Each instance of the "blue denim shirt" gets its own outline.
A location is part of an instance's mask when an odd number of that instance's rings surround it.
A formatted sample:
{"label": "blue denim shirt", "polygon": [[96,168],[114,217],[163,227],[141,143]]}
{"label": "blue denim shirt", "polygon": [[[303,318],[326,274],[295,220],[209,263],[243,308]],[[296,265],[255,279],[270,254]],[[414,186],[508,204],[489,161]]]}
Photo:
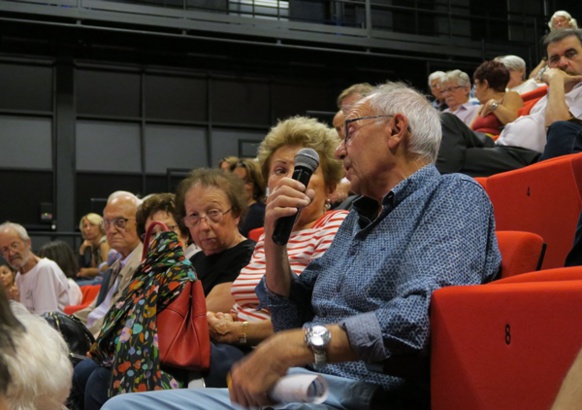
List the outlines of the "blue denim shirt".
{"label": "blue denim shirt", "polygon": [[276,330],[296,328],[313,324],[338,324],[346,330],[352,346],[359,354],[361,361],[331,364],[325,367],[322,372],[378,384],[389,390],[402,383],[402,379],[367,370],[364,362],[378,362],[395,355],[427,355],[430,331],[429,310],[432,291],[444,286],[479,284],[496,278],[501,260],[496,239],[493,208],[484,190],[472,178],[459,174],[440,175],[433,165],[428,165],[400,183],[383,198],[381,213],[377,216],[378,202],[365,197],[358,200],[338,231],[332,244],[322,257],[311,262],[300,276],[295,277],[289,299],[277,296],[267,290],[263,279],[256,289],[262,303],[271,308],[273,325]]}

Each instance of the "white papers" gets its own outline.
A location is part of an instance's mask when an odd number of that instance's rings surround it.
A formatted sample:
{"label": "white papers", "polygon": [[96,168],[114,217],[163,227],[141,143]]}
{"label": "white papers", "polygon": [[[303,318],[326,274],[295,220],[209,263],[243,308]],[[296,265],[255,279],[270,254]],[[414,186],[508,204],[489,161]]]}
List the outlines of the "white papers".
{"label": "white papers", "polygon": [[295,402],[320,404],[324,402],[328,394],[328,386],[326,381],[321,375],[303,374],[286,375],[279,380],[271,390],[269,396],[274,402],[281,403],[290,403]]}

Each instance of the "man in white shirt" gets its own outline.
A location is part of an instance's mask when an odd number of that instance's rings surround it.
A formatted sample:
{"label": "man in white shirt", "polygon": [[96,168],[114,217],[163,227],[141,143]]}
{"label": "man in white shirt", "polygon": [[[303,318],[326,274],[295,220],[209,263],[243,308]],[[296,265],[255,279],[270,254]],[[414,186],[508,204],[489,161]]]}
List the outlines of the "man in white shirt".
{"label": "man in white shirt", "polygon": [[474,133],[465,131],[462,126],[449,117],[442,117],[443,139],[436,167],[442,172],[460,172],[475,176],[486,176],[523,167],[536,162],[544,150],[547,138],[546,129],[556,122],[582,118],[582,29],[564,29],[551,32],[543,39],[548,57],[548,67],[540,73],[539,79],[548,85],[548,94],[537,102],[528,115],[523,116],[506,125],[496,142],[485,145],[473,137]]}
{"label": "man in white shirt", "polygon": [[133,194],[123,191],[117,191],[109,196],[103,215],[103,224],[109,245],[122,255],[105,274],[101,290],[97,298],[86,308],[75,313],[87,326],[96,337],[99,333],[105,316],[112,304],[116,303],[125,288],[129,285],[132,276],[141,261],[141,256],[143,247],[137,232],[136,219],[136,211],[141,201]]}
{"label": "man in white shirt", "polygon": [[31,251],[31,240],[25,228],[17,223],[6,222],[0,225],[0,252],[9,264],[18,270],[15,281],[19,291],[20,301],[31,313],[39,315],[51,311],[62,311],[69,303],[69,286],[66,276],[55,262],[45,258],[40,258]]}

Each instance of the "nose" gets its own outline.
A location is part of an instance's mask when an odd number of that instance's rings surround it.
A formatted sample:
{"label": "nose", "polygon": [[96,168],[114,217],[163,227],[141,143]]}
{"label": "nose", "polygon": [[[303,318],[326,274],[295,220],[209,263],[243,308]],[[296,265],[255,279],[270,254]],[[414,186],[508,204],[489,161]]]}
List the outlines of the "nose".
{"label": "nose", "polygon": [[343,160],[344,159],[346,155],[346,150],[345,141],[346,140],[342,139],[340,145],[338,145],[338,146],[334,152],[334,157],[339,160]]}

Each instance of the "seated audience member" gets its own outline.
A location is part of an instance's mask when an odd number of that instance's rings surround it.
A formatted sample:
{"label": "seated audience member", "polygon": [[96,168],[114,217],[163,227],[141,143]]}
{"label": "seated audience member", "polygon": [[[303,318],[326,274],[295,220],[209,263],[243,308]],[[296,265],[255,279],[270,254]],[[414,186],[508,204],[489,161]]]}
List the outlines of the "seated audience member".
{"label": "seated audience member", "polygon": [[100,291],[97,297],[87,308],[78,311],[73,314],[83,321],[94,336],[98,335],[102,327],[103,319],[111,306],[117,303],[122,293],[129,284],[134,273],[141,260],[142,252],[142,245],[137,232],[136,221],[136,211],[141,201],[134,195],[125,191],[116,191],[109,196],[104,211],[103,227],[107,236],[107,241],[113,249],[119,252],[120,256],[104,274]]}
{"label": "seated audience member", "polygon": [[448,107],[445,101],[443,94],[443,85],[446,80],[446,73],[442,71],[435,71],[429,75],[428,79],[428,83],[431,93],[434,98],[431,103],[439,112],[444,110]]}
{"label": "seated audience member", "polygon": [[13,268],[10,264],[0,257],[0,282],[3,286],[10,300],[19,300],[19,293],[15,281],[17,270]]}
{"label": "seated audience member", "polygon": [[[0,289],[0,408],[15,410],[54,410],[63,409],[71,386],[72,367],[68,355],[68,347],[58,332],[54,329],[40,316],[31,314],[23,306],[16,302],[9,302],[4,289]],[[3,401],[6,407],[1,407]]]}
{"label": "seated audience member", "polygon": [[479,106],[470,101],[471,82],[469,76],[464,72],[460,70],[447,71],[445,80],[442,84],[442,94],[448,107],[442,112],[447,113],[451,113],[455,115],[469,127],[479,110]]}
{"label": "seated audience member", "polygon": [[20,296],[20,302],[32,313],[40,315],[44,313],[57,310],[61,311],[69,304],[69,285],[65,275],[56,263],[45,258],[40,258],[31,251],[31,241],[25,228],[17,223],[6,222],[0,225],[0,251],[2,255],[11,266],[19,271],[15,280]]}
{"label": "seated audience member", "polygon": [[265,205],[264,201],[265,197],[265,183],[261,174],[259,165],[257,161],[253,159],[242,159],[231,167],[231,171],[243,181],[244,185],[245,196],[248,208],[247,215],[243,218],[239,224],[239,230],[242,235],[247,237],[250,230],[264,226],[264,221]]}
{"label": "seated audience member", "polygon": [[367,83],[356,83],[345,89],[339,94],[336,101],[338,109],[342,111],[346,115],[350,110],[354,103],[358,101],[372,91],[374,88],[371,84]]}
{"label": "seated audience member", "polygon": [[234,164],[239,161],[239,158],[235,156],[227,156],[229,157],[225,157],[218,163],[218,168],[222,169],[223,171],[230,172],[231,168]]}
{"label": "seated audience member", "polygon": [[362,195],[340,227],[331,245],[321,257],[311,262],[299,276],[292,271],[286,247],[276,245],[271,239],[276,221],[310,204],[315,192],[290,178],[282,178],[268,197],[264,241],[266,273],[257,290],[261,303],[270,309],[275,333],[232,367],[230,389],[181,390],[167,394],[156,392],[118,396],[106,404],[104,409],[217,408],[255,408],[270,405],[268,392],[286,372],[311,373],[297,366],[307,366],[328,381],[329,391],[324,404],[300,404],[302,409],[361,409],[365,408],[428,409],[430,405],[428,392],[430,383],[370,371],[365,364],[391,360],[399,361],[404,367],[428,356],[430,332],[429,307],[432,292],[442,286],[480,284],[496,277],[501,259],[494,234],[495,226],[492,206],[482,188],[472,179],[458,174],[441,176],[433,165],[441,138],[439,114],[422,95],[401,83],[388,83],[358,102],[346,118],[346,137],[336,150],[336,158],[341,159],[354,191]]}
{"label": "seated audience member", "polygon": [[152,264],[147,271],[140,271],[141,275],[132,277],[131,282],[124,290],[118,300],[110,309],[105,317],[101,331],[89,353],[91,358],[86,359],[75,366],[71,398],[77,408],[92,409],[99,409],[110,396],[117,394],[136,391],[177,388],[181,386],[180,380],[184,371],[180,369],[169,370],[161,368],[157,347],[157,313],[169,305],[181,292],[189,281],[195,280],[195,273],[189,260],[184,257],[183,248],[185,227],[177,222],[174,194],[166,193],[149,195],[137,209],[136,216],[137,233],[143,236],[154,221],[163,222],[173,233],[159,234],[161,227],[154,228],[158,235],[149,237],[151,242],[143,245],[149,247],[148,252],[156,251],[156,264]]}
{"label": "seated audience member", "polygon": [[519,94],[523,94],[536,89],[545,84],[539,84],[532,78],[525,80],[526,68],[526,63],[521,57],[514,55],[497,56],[494,60],[499,62],[505,65],[509,71],[510,75],[510,79],[506,87],[510,91],[514,91]]}
{"label": "seated audience member", "polygon": [[[517,118],[519,109],[523,106],[523,101],[520,95],[513,91],[506,91],[506,86],[510,77],[509,71],[502,63],[493,61],[485,61],[475,70],[474,79],[476,95],[481,104],[478,114],[469,127],[453,114],[449,113],[442,113],[441,120],[443,131],[443,139],[440,150],[440,154],[437,160],[437,167],[441,173],[458,172],[464,160],[465,151],[458,140],[466,140],[470,146],[479,147],[491,147],[495,145],[493,138],[499,134],[504,126]],[[453,144],[452,148],[449,144]]]}
{"label": "seated audience member", "polygon": [[190,259],[203,286],[206,298],[207,310],[215,312],[229,312],[234,303],[230,291],[231,286],[243,267],[247,265],[253,252],[255,242],[244,237],[238,230],[239,221],[244,217],[247,208],[242,181],[230,172],[226,173],[219,170],[202,168],[192,171],[190,175],[180,183],[176,196],[176,204],[178,211],[194,242],[202,249]]}
{"label": "seated audience member", "polygon": [[100,272],[101,265],[107,258],[110,247],[107,241],[102,225],[103,218],[99,215],[95,213],[89,213],[81,218],[79,226],[82,236],[84,240],[80,247],[79,252],[81,265],[77,275],[79,278],[92,279]]}
{"label": "seated audience member", "polygon": [[537,161],[546,144],[546,127],[551,127],[554,122],[582,118],[582,85],[582,30],[564,29],[550,32],[543,40],[548,56],[548,68],[542,74],[542,79],[549,87],[549,92],[534,105],[529,113],[506,125],[492,147],[478,145],[469,133],[458,132],[458,129],[451,129],[443,122],[443,142],[439,152],[438,167],[441,172],[461,172],[473,176],[486,176],[523,167]]}
{"label": "seated audience member", "polygon": [[158,221],[163,223],[177,235],[181,245],[184,250],[187,248],[188,240],[188,230],[181,220],[177,211],[175,193],[158,193],[150,195],[141,202],[136,212],[136,225],[139,238],[143,241],[145,236],[147,227],[154,221]]}
{"label": "seated audience member", "polygon": [[[292,176],[294,168],[294,158],[299,150],[306,147],[314,149],[320,156],[320,165],[310,179],[308,188],[314,190],[315,194],[310,204],[301,211],[287,246],[287,254],[290,265],[296,274],[300,274],[310,261],[321,256],[329,246],[337,230],[347,215],[347,211],[330,211],[329,197],[343,174],[341,163],[334,158],[334,152],[340,141],[335,132],[314,119],[303,117],[295,117],[280,122],[272,128],[259,147],[258,156],[263,174],[271,191],[275,188],[280,179]],[[261,238],[255,247],[250,263],[243,268],[231,287],[231,293],[235,303],[231,314],[210,312],[208,316],[209,327],[214,344],[210,373],[205,379],[207,387],[226,387],[226,375],[234,361],[250,351],[252,347],[273,334],[269,310],[261,307],[255,292],[255,288],[265,273],[265,259],[264,238]]]}
{"label": "seated audience member", "polygon": [[[577,22],[567,11],[559,10],[554,13],[550,19],[548,25],[551,31],[568,28],[574,29],[578,29]],[[540,70],[547,66],[547,59],[545,56],[539,63],[531,72],[529,76],[530,79],[538,79]]]}
{"label": "seated audience member", "polygon": [[49,259],[57,263],[67,278],[69,286],[69,305],[77,305],[81,303],[83,295],[80,287],[74,279],[78,271],[78,261],[74,252],[70,245],[63,241],[57,240],[46,243],[39,250],[39,257]]}

